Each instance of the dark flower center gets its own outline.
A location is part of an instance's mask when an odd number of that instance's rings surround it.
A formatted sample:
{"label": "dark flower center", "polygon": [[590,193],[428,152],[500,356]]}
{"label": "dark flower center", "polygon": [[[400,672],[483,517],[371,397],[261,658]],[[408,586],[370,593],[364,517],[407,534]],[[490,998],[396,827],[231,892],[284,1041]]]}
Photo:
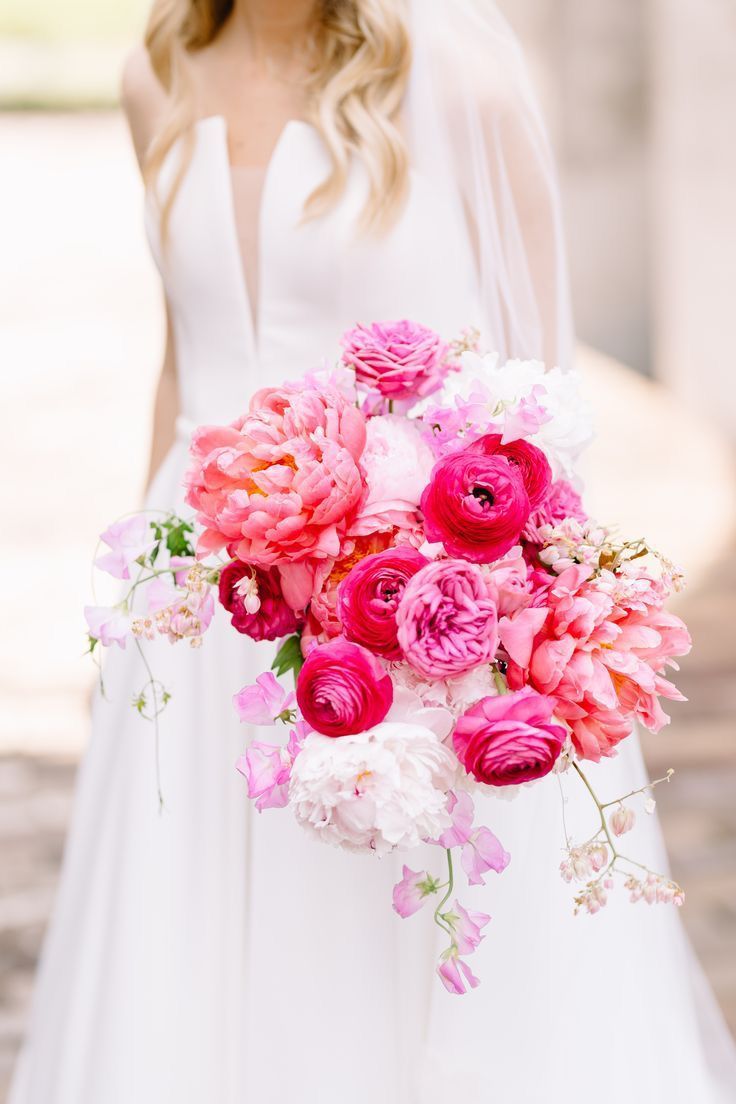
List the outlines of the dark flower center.
{"label": "dark flower center", "polygon": [[489,488],[482,486],[475,486],[472,490],[472,496],[481,503],[485,510],[493,507],[495,500],[495,496]]}

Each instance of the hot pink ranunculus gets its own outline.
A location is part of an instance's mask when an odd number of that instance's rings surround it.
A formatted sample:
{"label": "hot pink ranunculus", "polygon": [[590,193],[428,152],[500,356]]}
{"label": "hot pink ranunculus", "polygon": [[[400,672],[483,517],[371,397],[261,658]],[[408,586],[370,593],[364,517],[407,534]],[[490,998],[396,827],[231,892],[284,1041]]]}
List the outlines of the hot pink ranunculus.
{"label": "hot pink ranunculus", "polygon": [[502,434],[487,434],[468,446],[468,451],[480,453],[485,456],[500,455],[505,457],[511,465],[517,469],[522,477],[532,510],[537,509],[548,495],[552,479],[550,465],[545,455],[538,447],[523,439],[515,440],[504,444]]}
{"label": "hot pink ranunculus", "polygon": [[197,512],[197,520],[205,527],[197,548],[200,555],[227,547],[232,555],[258,567],[282,567],[282,592],[293,609],[303,609],[310,599],[314,574],[320,564],[338,557],[346,523],[363,495],[363,477],[359,463],[366,439],[365,421],[361,413],[333,386],[327,383],[319,391],[302,383],[289,383],[280,388],[260,391],[252,399],[249,412],[230,426],[203,426],[194,433],[191,447],[192,463],[186,477],[187,501]]}
{"label": "hot pink ranunculus", "polygon": [[522,530],[528,519],[531,507],[522,472],[501,453],[487,454],[473,447],[450,455],[440,460],[433,469],[430,482],[422,495],[421,506],[425,520],[425,531],[429,540],[442,543],[449,554],[479,563],[490,563],[502,556],[517,543]]}
{"label": "hot pink ranunculus", "polygon": [[415,671],[429,679],[440,679],[467,671],[491,660],[498,646],[497,612],[480,567],[460,560],[443,560],[429,564],[414,575],[406,585],[396,614],[398,643],[405,658]]}
{"label": "hot pink ranunculus", "polygon": [[397,638],[396,613],[400,599],[409,580],[428,564],[427,559],[409,545],[390,549],[367,557],[355,565],[339,586],[338,613],[347,638],[366,647],[373,653],[392,660],[401,658],[402,653]]}
{"label": "hot pink ranunculus", "polygon": [[[295,632],[300,623],[300,619],[284,600],[279,574],[275,569],[254,568],[238,560],[234,560],[221,571],[219,586],[219,599],[224,608],[230,612],[233,626],[237,631],[256,640],[275,640]],[[247,609],[247,598],[250,593],[255,600],[252,613]]]}
{"label": "hot pink ranunculus", "polygon": [[342,341],[344,362],[355,370],[357,383],[379,392],[386,399],[418,399],[429,395],[440,387],[447,370],[448,347],[435,332],[415,322],[401,321],[358,325],[344,335]]}
{"label": "hot pink ranunculus", "polygon": [[479,782],[498,787],[513,785],[541,778],[551,771],[563,748],[566,736],[565,728],[552,720],[554,701],[527,689],[511,694],[484,698],[469,709],[459,720],[453,735],[453,742],[458,757],[468,772]]}
{"label": "hot pink ranunculus", "polygon": [[378,725],[385,719],[393,701],[393,689],[391,679],[378,659],[358,645],[339,638],[328,643],[314,646],[308,654],[297,681],[297,702],[304,718],[317,732],[330,737],[339,737],[364,732]]}

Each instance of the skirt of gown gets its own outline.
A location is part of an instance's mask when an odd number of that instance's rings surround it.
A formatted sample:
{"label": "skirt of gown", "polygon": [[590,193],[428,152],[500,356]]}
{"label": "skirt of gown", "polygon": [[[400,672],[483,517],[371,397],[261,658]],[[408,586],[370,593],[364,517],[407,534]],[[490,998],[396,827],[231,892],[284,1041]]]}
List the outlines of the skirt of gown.
{"label": "skirt of gown", "polygon": [[[461,902],[494,916],[472,964],[483,984],[464,998],[448,995],[433,972],[442,943],[427,911],[401,921],[391,910],[391,891],[404,857],[353,856],[312,841],[284,810],[256,813],[233,766],[251,734],[237,722],[231,695],[269,665],[269,649],[238,636],[220,615],[198,651],[161,642],[151,645],[156,673],[174,694],[161,720],[161,770],[165,809],[157,807],[153,728],[135,714],[130,701],[144,679],[135,648],[109,655],[105,699],[95,704],[93,738],[83,763],[58,899],[44,949],[27,1036],[8,1104],[438,1104],[452,1097],[468,1104],[575,1104],[629,1100],[691,1104],[721,1104],[736,1100],[736,1062],[730,1038],[671,906],[630,905],[622,888],[597,916],[572,916],[572,890],[558,875],[563,838],[560,784],[552,776],[513,799],[478,801],[478,822],[490,825],[513,856],[507,871],[482,887],[458,889]],[[644,783],[643,767],[636,737],[627,740],[616,760],[592,772],[606,800]],[[587,839],[596,813],[575,777],[563,780],[569,830]],[[176,502],[186,452],[175,444],[149,495],[151,506]],[[640,816],[628,850],[657,869],[666,865],[655,817]],[[441,871],[441,852],[409,856],[411,867]]]}

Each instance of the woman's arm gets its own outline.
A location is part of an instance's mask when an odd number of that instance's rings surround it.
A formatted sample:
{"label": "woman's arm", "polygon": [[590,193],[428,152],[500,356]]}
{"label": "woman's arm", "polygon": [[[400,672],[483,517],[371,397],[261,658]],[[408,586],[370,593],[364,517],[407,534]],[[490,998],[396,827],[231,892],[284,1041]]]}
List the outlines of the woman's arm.
{"label": "woman's arm", "polygon": [[[137,159],[142,170],[146,154],[166,106],[166,96],[151,67],[146,50],[140,46],[128,55],[122,77],[121,102],[126,115]],[[175,349],[168,305],[166,311],[167,324],[164,358],[156,392],[152,431],[152,441],[147,482],[148,489],[175,436],[175,428],[179,407]]]}

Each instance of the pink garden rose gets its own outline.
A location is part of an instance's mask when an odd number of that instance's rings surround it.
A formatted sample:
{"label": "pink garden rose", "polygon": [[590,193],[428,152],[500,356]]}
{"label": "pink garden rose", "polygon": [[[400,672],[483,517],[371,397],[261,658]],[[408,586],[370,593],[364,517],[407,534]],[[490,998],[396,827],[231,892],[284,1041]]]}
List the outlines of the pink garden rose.
{"label": "pink garden rose", "polygon": [[489,661],[494,657],[498,644],[496,607],[490,596],[482,571],[476,565],[456,560],[432,562],[423,568],[407,583],[396,613],[398,643],[405,658],[414,670],[428,679],[440,679],[462,673]]}
{"label": "pink garden rose", "polygon": [[447,371],[446,363],[448,347],[435,332],[419,324],[405,320],[396,322],[376,323],[368,326],[358,325],[344,335],[342,339],[344,362],[355,370],[357,383],[378,392],[386,399],[418,399],[429,395],[439,387]]}
{"label": "pink garden rose", "polygon": [[361,733],[373,728],[384,720],[391,706],[393,695],[391,679],[379,661],[370,652],[354,643],[338,638],[326,644],[315,645],[308,654],[297,681],[297,702],[304,718],[317,732],[330,737],[337,737]]}
{"label": "pink garden rose", "polygon": [[219,586],[219,599],[224,608],[230,612],[233,626],[237,631],[255,640],[275,640],[295,632],[300,623],[300,619],[284,600],[278,570],[253,568],[239,560],[232,560],[221,572]]}
{"label": "pink garden rose", "polygon": [[453,742],[458,757],[468,772],[479,782],[498,787],[513,785],[541,778],[551,771],[561,752],[566,738],[566,729],[552,720],[554,702],[530,689],[511,694],[485,698],[469,709],[459,720],[453,735]]}
{"label": "pink garden rose", "polygon": [[428,564],[427,559],[410,546],[392,548],[367,557],[355,565],[339,586],[338,611],[345,635],[350,640],[362,645],[375,654],[391,660],[401,659],[402,653],[398,643],[396,616],[398,605],[407,583],[417,572]]}
{"label": "pink garden rose", "polygon": [[474,447],[444,457],[434,467],[430,482],[422,497],[421,505],[425,520],[425,531],[429,540],[442,543],[449,554],[479,563],[489,563],[501,557],[517,543],[530,514],[531,507],[522,472],[502,454],[495,452],[488,455]]}
{"label": "pink garden rose", "polygon": [[280,568],[284,598],[294,610],[304,609],[311,596],[315,572],[319,566],[338,557],[347,522],[363,496],[363,477],[359,463],[367,437],[363,415],[333,386],[327,383],[318,391],[302,383],[288,383],[280,388],[262,390],[253,397],[248,413],[229,426],[206,426],[196,430],[191,444],[192,463],[186,478],[187,498],[204,530],[197,545],[199,556],[227,547],[230,554],[251,565]]}

